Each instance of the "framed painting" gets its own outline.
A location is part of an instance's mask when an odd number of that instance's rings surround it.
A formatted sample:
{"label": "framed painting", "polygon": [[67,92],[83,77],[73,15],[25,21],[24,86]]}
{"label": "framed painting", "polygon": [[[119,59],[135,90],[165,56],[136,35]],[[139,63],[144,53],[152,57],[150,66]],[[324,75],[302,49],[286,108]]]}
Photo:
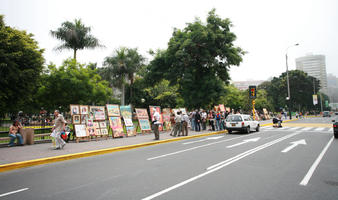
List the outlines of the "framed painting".
{"label": "framed painting", "polygon": [[71,115],[73,115],[80,114],[79,105],[72,105],[71,103],[70,107],[70,111]]}
{"label": "framed painting", "polygon": [[76,137],[86,137],[90,135],[87,135],[86,128],[86,126],[82,124],[78,124],[80,125],[74,125],[75,133],[76,133]]}
{"label": "framed painting", "polygon": [[135,107],[136,114],[138,119],[149,119],[149,117],[146,109],[136,108]]}
{"label": "framed painting", "polygon": [[139,119],[139,124],[142,131],[146,131],[151,130],[150,123],[149,124],[149,119]]}
{"label": "framed painting", "polygon": [[96,135],[101,135],[101,129],[96,129]]}
{"label": "framed painting", "polygon": [[99,125],[101,129],[103,128],[107,128],[107,125],[105,121],[101,121],[100,123],[99,121]]}
{"label": "framed painting", "polygon": [[97,129],[101,128],[99,126],[99,122],[93,122],[93,127]]}
{"label": "framed painting", "polygon": [[106,128],[101,128],[100,131],[101,131],[101,135],[108,135],[108,129]]}
{"label": "framed painting", "polygon": [[137,135],[136,134],[135,128],[132,126],[130,127],[126,127],[127,135],[129,137]]}
{"label": "framed painting", "polygon": [[126,127],[128,127],[133,126],[133,122],[131,118],[124,118],[124,122]]}
{"label": "framed painting", "polygon": [[88,118],[88,114],[83,114],[85,115],[81,115],[81,124],[86,124]]}
{"label": "framed painting", "polygon": [[225,112],[226,111],[225,108],[224,104],[219,104],[219,108],[221,112]]}
{"label": "framed painting", "polygon": [[74,114],[76,115],[72,115],[72,123],[75,124],[81,124],[81,115],[79,114]]}
{"label": "framed painting", "polygon": [[114,116],[120,116],[120,112],[119,105],[115,104],[107,104],[106,106],[108,115],[109,117]]}
{"label": "framed painting", "polygon": [[96,133],[96,128],[92,127],[87,127],[86,130],[87,135],[90,136],[94,136],[98,133]]}
{"label": "framed painting", "polygon": [[90,112],[93,113],[94,119],[97,120],[105,120],[105,110],[104,106],[90,106]]}
{"label": "framed painting", "polygon": [[112,128],[114,138],[115,137],[123,137],[124,133],[122,125],[122,122],[120,117],[109,117],[110,125],[111,129]]}
{"label": "framed painting", "polygon": [[81,115],[85,115],[89,114],[89,107],[86,105],[80,105],[80,113]]}
{"label": "framed painting", "polygon": [[94,121],[91,119],[87,119],[86,124],[88,127],[94,127]]}

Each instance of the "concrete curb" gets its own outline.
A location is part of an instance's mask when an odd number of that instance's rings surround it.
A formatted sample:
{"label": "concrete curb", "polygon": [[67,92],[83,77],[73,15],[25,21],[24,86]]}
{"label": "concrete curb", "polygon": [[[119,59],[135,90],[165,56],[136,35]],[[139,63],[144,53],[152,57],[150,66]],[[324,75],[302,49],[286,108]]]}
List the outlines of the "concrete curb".
{"label": "concrete curb", "polygon": [[97,150],[65,155],[50,157],[43,158],[25,161],[12,163],[8,164],[0,165],[0,172],[4,172],[13,170],[23,168],[51,163],[57,162],[74,159],[93,156],[98,155],[111,153],[115,152],[128,150],[142,147],[155,145],[165,143],[189,139],[202,137],[214,135],[223,133],[227,133],[227,131],[216,131],[218,132],[213,132],[202,134],[190,136],[180,137],[164,140],[155,141],[132,145],[123,146],[111,148],[109,148]]}

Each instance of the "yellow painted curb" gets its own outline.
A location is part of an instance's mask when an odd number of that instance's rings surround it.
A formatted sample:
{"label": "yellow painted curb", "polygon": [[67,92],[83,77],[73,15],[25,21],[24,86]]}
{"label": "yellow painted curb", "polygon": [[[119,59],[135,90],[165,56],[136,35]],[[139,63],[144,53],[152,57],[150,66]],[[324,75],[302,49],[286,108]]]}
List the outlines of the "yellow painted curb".
{"label": "yellow painted curb", "polygon": [[27,167],[45,164],[57,162],[74,159],[85,157],[87,157],[104,154],[110,153],[127,150],[143,147],[148,146],[155,145],[163,143],[167,143],[177,141],[189,139],[202,137],[219,134],[223,133],[227,133],[227,131],[217,131],[219,132],[214,132],[196,135],[175,138],[150,142],[132,145],[123,146],[90,151],[72,154],[43,158],[25,161],[12,163],[8,164],[0,165],[0,172],[4,172]]}

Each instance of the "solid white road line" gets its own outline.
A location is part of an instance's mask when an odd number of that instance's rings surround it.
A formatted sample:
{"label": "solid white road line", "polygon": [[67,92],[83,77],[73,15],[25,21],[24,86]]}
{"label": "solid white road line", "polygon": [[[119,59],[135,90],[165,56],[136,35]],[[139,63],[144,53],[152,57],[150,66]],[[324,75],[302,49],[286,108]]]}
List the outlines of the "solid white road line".
{"label": "solid white road line", "polygon": [[217,141],[218,142],[209,143],[204,145],[193,147],[191,148],[178,151],[167,154],[162,155],[146,159],[149,160],[147,161],[169,156],[181,153],[188,151],[194,150],[200,148],[208,146],[215,144],[216,144],[229,141],[237,139],[244,137],[248,137],[253,135],[252,134],[250,135],[241,136],[225,140]]}
{"label": "solid white road line", "polygon": [[334,138],[333,136],[330,140],[319,155],[303,179],[300,183],[300,185],[306,186],[311,178],[315,170],[319,164],[325,154],[332,142]]}
{"label": "solid white road line", "polygon": [[215,140],[225,137],[223,136],[217,136],[215,137],[210,137],[200,140],[188,142],[182,143],[184,145],[196,143],[210,140]]}
{"label": "solid white road line", "polygon": [[24,188],[19,190],[18,190],[6,193],[2,194],[0,194],[0,197],[2,197],[17,193],[30,189],[28,188]]}
{"label": "solid white road line", "polygon": [[227,148],[231,148],[239,146],[250,142],[256,142],[261,138],[259,137],[255,138],[245,140],[242,140],[244,141],[233,145],[227,146]]}
{"label": "solid white road line", "polygon": [[205,172],[189,179],[170,187],[152,195],[144,198],[141,200],[150,200],[169,192],[173,190],[189,183],[205,176],[209,174],[219,170],[225,167],[226,166],[231,164],[241,159],[254,153],[267,147],[282,141],[286,139],[294,136],[298,134],[300,134],[300,132],[296,132],[296,133],[291,134],[283,137],[271,142],[265,144],[248,151],[238,155],[232,158],[228,159],[229,161],[225,163],[221,162],[222,164],[219,166],[213,167],[212,169],[208,170]]}

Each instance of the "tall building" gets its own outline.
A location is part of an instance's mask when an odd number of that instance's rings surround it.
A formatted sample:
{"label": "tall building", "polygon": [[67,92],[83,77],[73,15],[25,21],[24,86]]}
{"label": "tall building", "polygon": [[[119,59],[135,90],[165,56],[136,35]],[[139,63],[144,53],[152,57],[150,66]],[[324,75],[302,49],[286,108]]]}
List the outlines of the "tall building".
{"label": "tall building", "polygon": [[302,57],[296,59],[296,68],[297,70],[301,70],[305,72],[310,76],[314,77],[320,81],[321,88],[321,92],[327,94],[327,77],[325,60],[325,56],[323,55],[311,55],[313,54]]}
{"label": "tall building", "polygon": [[235,87],[240,90],[246,90],[250,88],[248,87],[252,85],[257,86],[264,82],[263,80],[252,80],[248,81],[235,81],[231,83],[234,84]]}

